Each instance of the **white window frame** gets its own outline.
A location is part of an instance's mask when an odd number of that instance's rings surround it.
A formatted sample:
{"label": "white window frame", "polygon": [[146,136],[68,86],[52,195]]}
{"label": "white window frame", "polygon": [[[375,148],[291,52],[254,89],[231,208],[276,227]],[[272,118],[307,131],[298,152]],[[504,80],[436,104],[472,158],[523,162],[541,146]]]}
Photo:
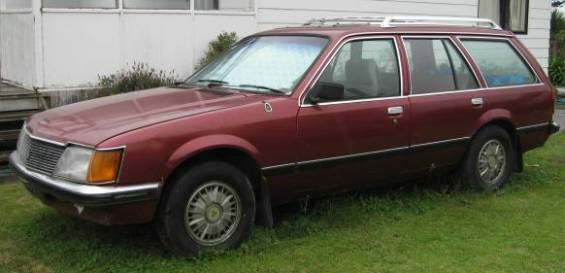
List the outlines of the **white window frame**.
{"label": "white window frame", "polygon": [[256,16],[258,0],[250,0],[253,6],[250,11],[224,10],[195,10],[195,0],[191,0],[189,9],[130,9],[124,8],[124,0],[118,0],[118,4],[116,8],[44,8],[41,2],[41,11],[44,13],[83,13],[106,14],[176,14],[199,15],[223,15],[246,16]]}

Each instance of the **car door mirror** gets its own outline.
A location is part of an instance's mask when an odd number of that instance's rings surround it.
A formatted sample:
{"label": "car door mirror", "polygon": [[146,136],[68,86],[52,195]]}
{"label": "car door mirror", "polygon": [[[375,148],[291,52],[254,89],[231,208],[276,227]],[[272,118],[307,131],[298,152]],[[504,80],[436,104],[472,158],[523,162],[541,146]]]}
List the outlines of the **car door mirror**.
{"label": "car door mirror", "polygon": [[309,101],[313,104],[315,104],[326,101],[338,101],[343,100],[344,96],[344,90],[345,88],[343,84],[336,83],[330,82],[318,82],[314,87],[309,94]]}

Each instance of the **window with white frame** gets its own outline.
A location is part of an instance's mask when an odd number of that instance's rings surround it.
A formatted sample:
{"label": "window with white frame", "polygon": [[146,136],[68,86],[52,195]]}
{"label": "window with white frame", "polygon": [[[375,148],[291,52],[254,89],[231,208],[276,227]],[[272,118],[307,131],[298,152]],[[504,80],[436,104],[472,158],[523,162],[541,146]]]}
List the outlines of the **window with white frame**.
{"label": "window with white frame", "polygon": [[43,8],[71,8],[75,9],[80,8],[97,8],[112,9],[118,7],[117,0],[43,0]]}
{"label": "window with white frame", "polygon": [[529,0],[479,0],[479,17],[491,19],[497,23],[503,28],[518,34],[527,34],[528,26],[528,18]]}
{"label": "window with white frame", "polygon": [[[191,6],[191,0],[42,0],[44,8],[66,8],[70,9],[91,8],[113,9],[118,8],[120,1],[123,1],[123,8],[128,9],[170,10],[190,10]],[[254,0],[194,0],[194,9],[197,11],[215,10],[228,11],[253,11],[253,6]],[[0,8],[7,5],[4,3],[9,3],[8,6],[15,5],[21,5],[21,2],[29,2],[31,7],[31,0],[0,0]]]}

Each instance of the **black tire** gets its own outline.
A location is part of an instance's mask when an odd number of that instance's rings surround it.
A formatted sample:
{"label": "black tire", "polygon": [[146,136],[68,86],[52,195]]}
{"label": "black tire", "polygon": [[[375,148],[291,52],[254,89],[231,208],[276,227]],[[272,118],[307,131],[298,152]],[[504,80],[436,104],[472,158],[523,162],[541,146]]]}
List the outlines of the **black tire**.
{"label": "black tire", "polygon": [[[239,247],[250,235],[254,222],[256,206],[254,192],[248,177],[236,167],[224,162],[205,162],[194,166],[178,175],[167,189],[160,204],[156,223],[157,231],[162,242],[167,249],[177,255],[199,255],[206,252],[233,249]],[[232,230],[228,238],[214,245],[206,245],[198,242],[187,226],[185,218],[188,203],[193,195],[197,196],[195,192],[204,185],[208,185],[212,181],[220,181],[226,185],[238,195],[241,206],[238,224]],[[207,209],[205,216],[209,217]]]}
{"label": "black tire", "polygon": [[[461,167],[461,172],[463,180],[472,188],[479,191],[492,192],[500,189],[509,178],[512,172],[516,160],[515,149],[513,148],[512,141],[507,131],[498,126],[491,125],[482,129],[473,139],[471,143]],[[489,181],[488,178],[483,179],[479,170],[479,154],[483,148],[488,143],[495,145],[498,143],[504,148],[505,158],[505,164],[501,167],[499,172],[494,172],[499,174]]]}

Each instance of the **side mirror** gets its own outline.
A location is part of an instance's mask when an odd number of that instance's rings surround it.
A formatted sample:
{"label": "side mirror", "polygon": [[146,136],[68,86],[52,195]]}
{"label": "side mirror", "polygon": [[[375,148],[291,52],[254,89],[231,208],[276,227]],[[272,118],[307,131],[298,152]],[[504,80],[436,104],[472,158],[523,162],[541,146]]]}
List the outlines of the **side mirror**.
{"label": "side mirror", "polygon": [[318,82],[314,87],[309,93],[309,102],[315,104],[326,101],[338,101],[343,100],[344,96],[344,92],[345,88],[343,84],[336,83],[330,82]]}

